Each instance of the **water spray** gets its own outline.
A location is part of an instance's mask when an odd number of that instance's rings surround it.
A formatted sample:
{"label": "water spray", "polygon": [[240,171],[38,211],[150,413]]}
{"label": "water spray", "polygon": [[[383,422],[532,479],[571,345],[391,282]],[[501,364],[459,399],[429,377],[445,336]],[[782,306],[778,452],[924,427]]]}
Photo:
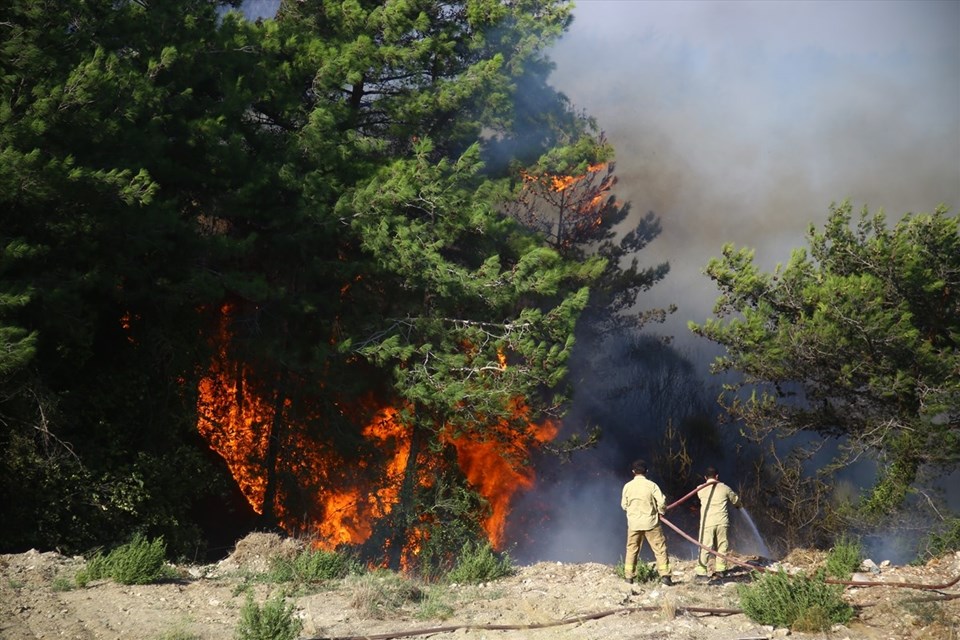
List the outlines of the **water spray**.
{"label": "water spray", "polygon": [[760,544],[760,555],[766,558],[770,558],[771,554],[770,551],[746,507],[740,507],[738,510],[742,515],[756,540],[758,540]]}
{"label": "water spray", "polygon": [[[921,590],[940,590],[952,587],[960,581],[960,575],[957,575],[952,581],[941,584],[905,583],[881,582],[882,581],[840,580],[827,578],[823,581],[830,584],[837,584],[847,586],[864,587],[883,586],[901,588],[909,588]],[[658,519],[685,539],[711,554],[726,561],[731,564],[747,568],[754,571],[762,571],[776,574],[778,570],[739,560],[718,552],[693,538],[662,515]],[[665,511],[673,508],[684,502],[695,494],[700,489],[717,481],[708,481],[695,489],[682,498],[666,506]]]}

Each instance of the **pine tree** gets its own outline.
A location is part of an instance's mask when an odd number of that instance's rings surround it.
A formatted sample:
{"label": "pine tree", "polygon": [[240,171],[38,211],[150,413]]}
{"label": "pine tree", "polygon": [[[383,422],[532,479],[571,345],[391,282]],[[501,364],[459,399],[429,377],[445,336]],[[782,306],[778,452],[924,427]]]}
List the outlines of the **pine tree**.
{"label": "pine tree", "polygon": [[806,431],[840,439],[843,444],[833,470],[862,455],[871,455],[880,464],[876,483],[861,503],[862,513],[871,516],[887,515],[901,506],[908,495],[924,481],[924,470],[952,470],[960,459],[959,429],[960,381],[957,344],[960,339],[960,239],[957,219],[941,207],[931,214],[906,215],[891,228],[882,212],[871,216],[865,208],[854,228],[849,202],[833,207],[823,231],[809,228],[809,250],[796,249],[787,264],[765,274],[755,266],[752,251],[725,246],[722,257],[711,260],[706,271],[722,291],[713,310],[717,317],[690,329],[727,349],[714,363],[714,370],[742,372],[743,384],[729,386],[724,396],[727,409],[761,438],[773,434],[783,437]]}

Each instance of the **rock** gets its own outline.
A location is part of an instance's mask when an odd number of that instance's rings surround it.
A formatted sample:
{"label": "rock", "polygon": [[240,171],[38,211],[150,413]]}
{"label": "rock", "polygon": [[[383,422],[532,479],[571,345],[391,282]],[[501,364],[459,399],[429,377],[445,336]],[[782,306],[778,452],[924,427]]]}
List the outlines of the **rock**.
{"label": "rock", "polygon": [[189,567],[187,570],[188,575],[193,578],[197,579],[205,577],[206,573],[206,569],[203,567],[197,567]]}
{"label": "rock", "polygon": [[870,572],[874,574],[880,574],[880,569],[875,562],[871,559],[867,558],[862,561],[861,566],[861,570]]}

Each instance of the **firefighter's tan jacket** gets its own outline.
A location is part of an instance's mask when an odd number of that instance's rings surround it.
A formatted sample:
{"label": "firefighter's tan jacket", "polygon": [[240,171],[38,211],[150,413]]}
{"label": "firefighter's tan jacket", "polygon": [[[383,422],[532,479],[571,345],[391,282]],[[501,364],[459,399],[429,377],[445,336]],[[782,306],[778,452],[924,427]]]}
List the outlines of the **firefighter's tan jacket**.
{"label": "firefighter's tan jacket", "polygon": [[649,531],[659,524],[659,515],[663,515],[666,501],[665,497],[658,485],[652,481],[641,475],[635,475],[634,479],[624,485],[622,492],[621,506],[626,512],[629,531]]}
{"label": "firefighter's tan jacket", "polygon": [[707,528],[729,525],[729,505],[736,506],[740,504],[740,498],[731,488],[722,482],[717,481],[708,483],[696,493],[700,501],[700,527],[701,531]]}

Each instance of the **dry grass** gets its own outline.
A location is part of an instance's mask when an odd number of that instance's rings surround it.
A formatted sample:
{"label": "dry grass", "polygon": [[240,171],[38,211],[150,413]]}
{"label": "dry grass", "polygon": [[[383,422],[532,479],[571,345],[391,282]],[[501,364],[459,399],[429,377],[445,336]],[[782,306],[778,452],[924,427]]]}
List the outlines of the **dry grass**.
{"label": "dry grass", "polygon": [[825,566],[827,558],[827,552],[814,549],[807,549],[799,548],[791,551],[787,556],[783,558],[783,562],[790,565],[804,567],[808,574],[813,574],[816,570]]}
{"label": "dry grass", "polygon": [[661,604],[661,608],[660,610],[663,621],[670,621],[676,619],[677,607],[676,598],[671,595],[664,598]]}
{"label": "dry grass", "polygon": [[420,585],[415,581],[393,572],[377,571],[346,580],[351,593],[350,603],[358,612],[374,619],[385,619],[393,616],[407,605],[421,602],[424,598],[424,592]]}

